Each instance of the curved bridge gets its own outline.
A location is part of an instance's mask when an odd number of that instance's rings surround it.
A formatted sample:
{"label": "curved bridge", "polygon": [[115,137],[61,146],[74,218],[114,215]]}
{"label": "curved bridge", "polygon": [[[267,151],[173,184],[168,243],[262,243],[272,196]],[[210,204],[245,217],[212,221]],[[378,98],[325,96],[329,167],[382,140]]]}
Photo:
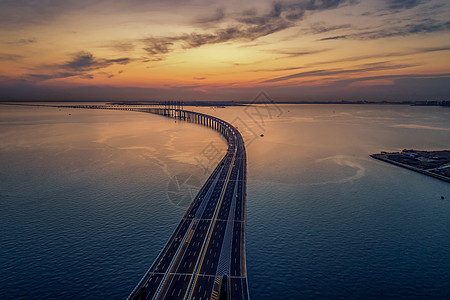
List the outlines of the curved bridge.
{"label": "curved bridge", "polygon": [[241,134],[230,124],[218,118],[204,114],[175,108],[151,108],[127,106],[74,106],[74,108],[107,109],[127,110],[152,113],[183,120],[210,127],[221,133],[229,143],[227,152],[201,189],[188,209],[171,237],[151,267],[127,299],[190,299],[194,300],[217,299],[249,299],[246,274],[245,245],[245,212],[246,190],[246,154],[243,140]]}

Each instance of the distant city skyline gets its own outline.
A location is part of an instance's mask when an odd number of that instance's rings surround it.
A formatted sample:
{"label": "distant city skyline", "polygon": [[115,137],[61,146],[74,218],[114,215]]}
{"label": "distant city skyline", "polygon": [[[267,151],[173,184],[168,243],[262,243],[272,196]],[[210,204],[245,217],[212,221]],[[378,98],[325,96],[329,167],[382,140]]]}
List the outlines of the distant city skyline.
{"label": "distant city skyline", "polygon": [[348,100],[389,101],[450,100],[450,3],[446,0],[339,0],[247,1],[165,0],[149,1],[139,0],[125,1],[42,1],[18,0],[14,1],[0,1],[0,100],[112,100],[194,100],[249,101],[261,91],[267,92],[273,99],[281,101],[337,101]]}

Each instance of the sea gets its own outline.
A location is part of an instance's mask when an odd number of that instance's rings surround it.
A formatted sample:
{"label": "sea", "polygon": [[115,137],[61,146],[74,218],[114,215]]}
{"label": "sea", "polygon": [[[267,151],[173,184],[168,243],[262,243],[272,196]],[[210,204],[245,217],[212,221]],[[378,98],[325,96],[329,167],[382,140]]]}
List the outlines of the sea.
{"label": "sea", "polygon": [[[271,101],[260,105],[220,107],[185,107],[224,119],[239,129],[245,139],[248,162],[246,225],[246,258],[250,299],[450,299],[450,184],[370,158],[369,154],[407,149],[432,150],[450,150],[450,108],[401,105],[306,104],[286,105]],[[57,107],[0,105],[0,299],[125,299],[145,274],[166,243],[198,190],[225,153],[227,146],[223,136],[207,127],[141,112],[80,109]]]}

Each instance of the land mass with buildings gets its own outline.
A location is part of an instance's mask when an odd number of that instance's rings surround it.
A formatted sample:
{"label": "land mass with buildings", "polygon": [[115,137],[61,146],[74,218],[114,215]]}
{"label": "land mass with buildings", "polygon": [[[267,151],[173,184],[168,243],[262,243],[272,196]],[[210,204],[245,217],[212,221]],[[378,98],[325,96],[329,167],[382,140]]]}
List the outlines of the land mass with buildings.
{"label": "land mass with buildings", "polygon": [[382,152],[379,154],[375,154],[369,155],[373,158],[380,160],[399,166],[439,179],[450,183],[450,150],[432,151],[425,151],[409,149],[405,149],[400,152]]}

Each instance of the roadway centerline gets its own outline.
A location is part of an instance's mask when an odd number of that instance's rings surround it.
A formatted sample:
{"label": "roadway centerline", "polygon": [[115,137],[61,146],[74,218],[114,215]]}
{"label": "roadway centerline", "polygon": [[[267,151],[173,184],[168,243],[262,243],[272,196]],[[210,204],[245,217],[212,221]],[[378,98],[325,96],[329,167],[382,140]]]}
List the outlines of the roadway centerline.
{"label": "roadway centerline", "polygon": [[[200,267],[203,262],[204,254],[206,247],[209,243],[211,236],[212,230],[216,222],[216,217],[223,200],[232,170],[233,170],[235,160],[237,149],[235,148],[232,160],[227,176],[227,179],[224,187],[223,187],[220,199],[220,203],[217,204],[213,217],[213,221],[210,225],[208,229],[207,236],[207,242],[206,238],[202,246],[199,258],[197,260],[193,275],[195,278],[194,284],[192,284],[192,276],[188,288],[187,293],[184,299],[190,299],[192,295],[193,287],[194,287],[198,277],[198,272]],[[202,261],[199,263],[200,256]]]}

